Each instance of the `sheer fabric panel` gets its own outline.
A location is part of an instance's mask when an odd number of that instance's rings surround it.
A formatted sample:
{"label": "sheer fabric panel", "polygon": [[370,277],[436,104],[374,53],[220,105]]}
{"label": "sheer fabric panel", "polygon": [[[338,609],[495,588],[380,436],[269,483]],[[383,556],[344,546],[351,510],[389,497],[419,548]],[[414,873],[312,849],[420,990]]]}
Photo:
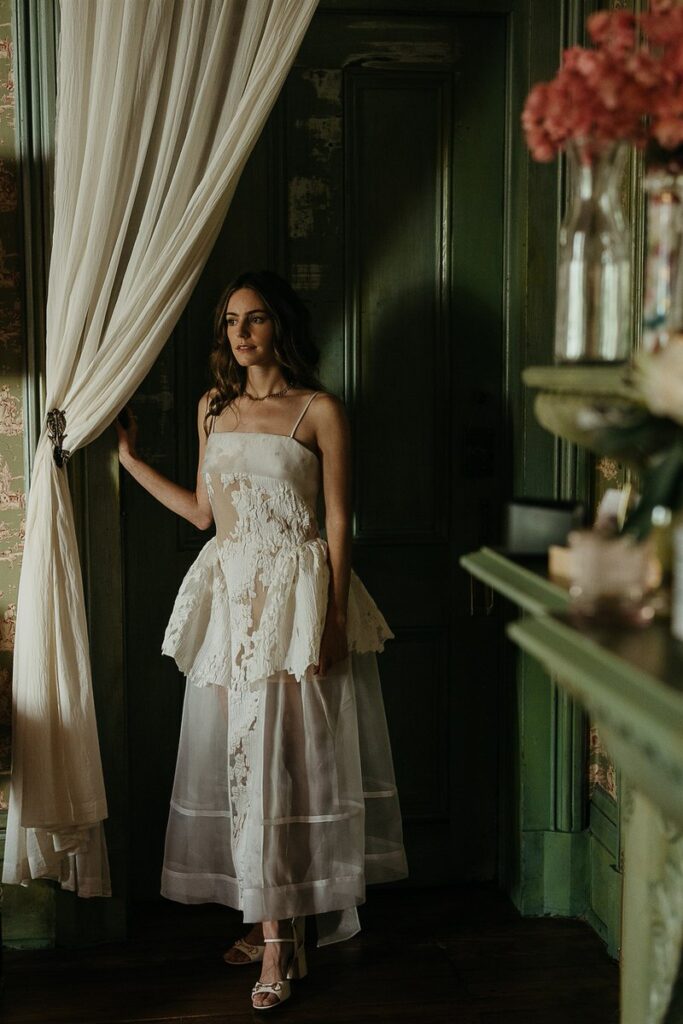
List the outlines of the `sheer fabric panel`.
{"label": "sheer fabric panel", "polygon": [[[237,707],[233,723],[227,713],[227,692],[223,687],[186,685],[180,743],[167,833],[161,895],[186,903],[213,901],[240,908],[246,922],[285,918],[297,914],[316,915],[319,945],[344,940],[360,929],[356,907],[365,901],[365,882],[391,881],[407,875],[390,744],[376,741],[387,731],[375,652],[351,655],[331,668],[324,680],[298,681],[284,672],[245,692],[243,707]],[[225,749],[238,751],[232,755],[232,791],[226,786]],[[235,748],[231,732],[242,740]]]}

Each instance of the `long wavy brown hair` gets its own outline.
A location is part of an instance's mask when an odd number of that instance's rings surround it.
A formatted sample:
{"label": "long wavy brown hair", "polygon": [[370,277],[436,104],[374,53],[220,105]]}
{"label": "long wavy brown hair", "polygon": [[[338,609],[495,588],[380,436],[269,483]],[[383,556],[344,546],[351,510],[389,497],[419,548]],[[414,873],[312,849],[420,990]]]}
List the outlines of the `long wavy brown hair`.
{"label": "long wavy brown hair", "polygon": [[290,386],[325,391],[329,390],[320,382],[318,375],[320,352],[312,334],[310,313],[306,305],[286,280],[273,271],[245,271],[231,281],[224,291],[216,308],[214,323],[214,338],[209,364],[215,393],[209,401],[203,427],[208,435],[207,418],[217,416],[244,392],[248,371],[236,360],[227,336],[225,315],[231,296],[240,289],[249,288],[258,293],[265,308],[272,318],[274,327],[273,348],[284,378]]}

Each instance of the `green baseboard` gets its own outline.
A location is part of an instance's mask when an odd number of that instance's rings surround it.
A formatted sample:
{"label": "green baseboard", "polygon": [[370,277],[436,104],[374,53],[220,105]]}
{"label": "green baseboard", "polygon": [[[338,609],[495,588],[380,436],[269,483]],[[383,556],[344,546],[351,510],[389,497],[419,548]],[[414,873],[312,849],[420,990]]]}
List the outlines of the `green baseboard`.
{"label": "green baseboard", "polygon": [[589,839],[590,859],[590,901],[585,915],[586,919],[606,944],[607,952],[615,959],[619,959],[621,932],[622,876],[617,866],[614,856],[599,840],[595,835],[591,834]]}
{"label": "green baseboard", "polygon": [[510,890],[511,899],[523,916],[542,916],[579,917],[585,919],[605,943],[609,954],[617,959],[619,954],[621,906],[621,875],[616,866],[613,855],[591,831],[587,830],[582,832],[535,831],[522,833],[521,842],[520,875]]}
{"label": "green baseboard", "polygon": [[521,834],[520,876],[511,895],[520,912],[526,916],[556,915],[561,916],[581,916],[588,906],[589,853],[588,832],[528,831]]}

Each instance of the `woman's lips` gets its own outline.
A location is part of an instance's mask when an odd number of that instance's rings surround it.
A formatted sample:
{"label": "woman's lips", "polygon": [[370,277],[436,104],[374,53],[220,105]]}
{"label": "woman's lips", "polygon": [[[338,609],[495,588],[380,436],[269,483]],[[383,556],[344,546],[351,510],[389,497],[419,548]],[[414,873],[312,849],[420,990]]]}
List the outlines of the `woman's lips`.
{"label": "woman's lips", "polygon": [[253,349],[257,346],[249,345],[241,345],[237,347],[238,352],[239,351],[244,351]]}

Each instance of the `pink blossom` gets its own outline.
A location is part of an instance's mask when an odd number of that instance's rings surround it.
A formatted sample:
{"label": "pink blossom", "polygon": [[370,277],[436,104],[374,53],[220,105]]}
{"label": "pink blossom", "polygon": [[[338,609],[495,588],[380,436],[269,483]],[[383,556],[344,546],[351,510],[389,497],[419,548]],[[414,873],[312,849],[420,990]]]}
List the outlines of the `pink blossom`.
{"label": "pink blossom", "polygon": [[[650,136],[665,148],[674,148],[683,143],[683,0],[651,0],[648,12],[638,16],[626,11],[597,11],[587,19],[588,34],[594,45],[590,48],[574,46],[565,51],[560,68],[553,80],[531,90],[525,106],[522,121],[528,145],[536,159],[549,160],[572,139],[581,141],[583,158],[588,160],[616,141],[623,140],[640,147]],[[644,37],[643,44],[636,41],[639,30]]]}
{"label": "pink blossom", "polygon": [[636,17],[632,13],[624,11],[598,11],[587,18],[587,27],[589,35],[593,42],[616,54],[623,54],[631,52],[635,46],[637,23]]}
{"label": "pink blossom", "polygon": [[630,70],[633,81],[638,85],[646,89],[652,89],[659,84],[661,77],[661,71],[657,62],[649,52],[641,49],[632,55],[628,62],[628,66]]}
{"label": "pink blossom", "polygon": [[664,149],[673,149],[683,143],[683,118],[673,116],[673,117],[659,117],[653,127],[653,136]]}
{"label": "pink blossom", "polygon": [[553,81],[534,87],[530,93],[522,117],[528,145],[536,159],[548,160],[563,147],[569,139],[583,140],[583,155],[586,160],[621,138],[640,145],[644,138],[643,119],[648,107],[647,100],[652,89],[652,69],[645,58],[636,61],[613,49],[599,46],[593,49],[571,47],[565,51],[560,69]]}
{"label": "pink blossom", "polygon": [[648,40],[653,45],[666,47],[673,41],[680,36],[683,31],[683,7],[676,5],[664,10],[656,10],[655,6],[651,4],[650,12],[643,13],[639,18],[639,26]]}

